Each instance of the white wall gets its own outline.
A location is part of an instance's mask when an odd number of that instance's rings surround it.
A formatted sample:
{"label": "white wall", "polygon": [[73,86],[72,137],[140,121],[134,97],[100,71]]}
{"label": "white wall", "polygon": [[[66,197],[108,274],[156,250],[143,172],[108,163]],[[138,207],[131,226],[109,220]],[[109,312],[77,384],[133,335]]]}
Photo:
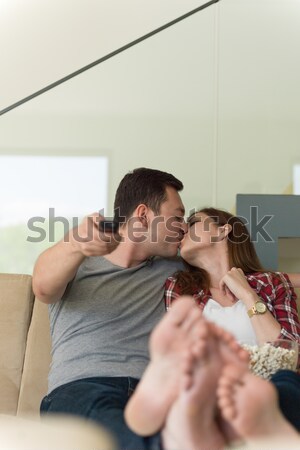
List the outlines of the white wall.
{"label": "white wall", "polygon": [[[300,38],[300,2],[296,0],[222,0],[220,3],[190,18],[178,25],[25,105],[0,117],[0,153],[96,153],[108,155],[110,159],[110,204],[119,180],[130,169],[141,165],[170,171],[183,180],[185,187],[183,197],[188,210],[194,207],[213,204],[229,209],[234,209],[236,193],[283,193],[292,181],[293,164],[300,161],[300,95],[298,85],[300,74],[299,46]],[[93,15],[93,10],[86,10],[82,1],[83,22],[82,37],[90,32],[89,23],[93,23],[93,59],[97,59],[94,46],[98,35],[100,41],[102,28],[95,29],[95,23],[87,20],[87,14]],[[73,12],[68,3],[59,2],[56,15],[68,15],[68,20],[72,22]],[[161,15],[170,17],[172,9],[170,0]],[[154,10],[155,23],[159,22],[159,9]],[[77,51],[85,60],[84,47]],[[63,61],[59,60],[58,68],[62,72]],[[96,180],[91,180],[91,188],[96,188]],[[128,9],[128,17],[133,18],[133,11]],[[133,25],[128,19],[126,31]],[[9,58],[9,40],[5,56]],[[75,18],[78,24],[78,1]],[[79,24],[73,35],[78,37]],[[26,67],[26,77],[32,72]],[[17,83],[13,73],[12,83]]]}

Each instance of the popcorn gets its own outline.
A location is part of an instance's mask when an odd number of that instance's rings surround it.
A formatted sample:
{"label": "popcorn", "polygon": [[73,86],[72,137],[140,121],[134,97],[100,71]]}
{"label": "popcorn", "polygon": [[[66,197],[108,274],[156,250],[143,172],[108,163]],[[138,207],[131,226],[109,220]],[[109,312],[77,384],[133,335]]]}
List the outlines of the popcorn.
{"label": "popcorn", "polygon": [[298,351],[292,348],[288,348],[272,345],[272,343],[266,343],[260,346],[255,345],[253,346],[244,344],[243,346],[250,354],[250,359],[249,368],[254,374],[265,379],[270,379],[270,377],[280,369],[295,370],[297,365],[298,355]]}

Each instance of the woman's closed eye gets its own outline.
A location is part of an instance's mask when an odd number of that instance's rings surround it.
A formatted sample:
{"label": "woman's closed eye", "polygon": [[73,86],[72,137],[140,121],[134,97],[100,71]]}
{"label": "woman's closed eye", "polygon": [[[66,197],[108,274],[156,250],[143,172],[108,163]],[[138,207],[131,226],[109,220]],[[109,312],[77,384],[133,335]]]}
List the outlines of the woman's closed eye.
{"label": "woman's closed eye", "polygon": [[188,226],[189,228],[193,226],[195,223],[199,222],[200,221],[195,219],[193,220],[192,218],[192,220],[188,222]]}

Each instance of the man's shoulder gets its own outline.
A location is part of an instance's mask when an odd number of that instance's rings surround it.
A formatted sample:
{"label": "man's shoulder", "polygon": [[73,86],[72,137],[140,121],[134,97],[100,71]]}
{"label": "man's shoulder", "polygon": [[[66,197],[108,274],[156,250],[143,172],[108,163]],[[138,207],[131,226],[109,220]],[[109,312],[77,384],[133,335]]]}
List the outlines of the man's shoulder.
{"label": "man's shoulder", "polygon": [[98,275],[116,271],[120,270],[120,267],[112,263],[107,259],[103,256],[89,256],[85,258],[85,259],[79,267],[77,273],[76,278],[85,277],[91,275]]}

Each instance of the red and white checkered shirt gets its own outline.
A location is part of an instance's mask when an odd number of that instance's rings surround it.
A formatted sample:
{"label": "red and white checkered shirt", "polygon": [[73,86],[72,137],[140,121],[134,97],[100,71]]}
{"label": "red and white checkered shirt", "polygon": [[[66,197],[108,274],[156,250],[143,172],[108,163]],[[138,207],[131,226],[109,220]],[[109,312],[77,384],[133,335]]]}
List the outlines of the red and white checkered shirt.
{"label": "red and white checkered shirt", "polygon": [[[278,339],[287,339],[297,341],[300,345],[300,324],[297,309],[296,299],[297,297],[287,274],[279,272],[258,272],[246,275],[249,284],[252,288],[266,305],[268,309],[281,326],[281,331]],[[182,295],[176,279],[172,276],[167,279],[165,286],[165,305],[167,310],[171,305],[172,301]],[[199,307],[203,310],[208,300],[212,297],[210,292],[205,292],[202,288],[193,293],[194,298]]]}

